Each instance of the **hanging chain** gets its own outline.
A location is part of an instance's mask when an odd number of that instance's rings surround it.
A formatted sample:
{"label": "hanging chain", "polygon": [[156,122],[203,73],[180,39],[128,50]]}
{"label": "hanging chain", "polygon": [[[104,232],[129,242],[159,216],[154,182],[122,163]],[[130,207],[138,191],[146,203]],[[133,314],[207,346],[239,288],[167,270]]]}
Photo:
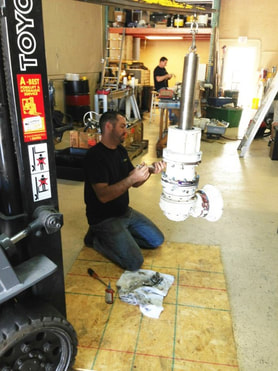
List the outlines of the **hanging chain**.
{"label": "hanging chain", "polygon": [[196,33],[198,33],[198,29],[197,16],[198,15],[194,14],[194,18],[192,22],[191,23],[191,28],[190,28],[192,36],[192,43],[189,50],[192,51],[196,51]]}

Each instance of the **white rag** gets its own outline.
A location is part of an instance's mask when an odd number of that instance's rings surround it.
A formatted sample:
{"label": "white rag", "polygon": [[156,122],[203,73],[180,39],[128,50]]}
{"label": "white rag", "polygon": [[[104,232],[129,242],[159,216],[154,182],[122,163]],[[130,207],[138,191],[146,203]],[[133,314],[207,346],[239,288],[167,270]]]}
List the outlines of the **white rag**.
{"label": "white rag", "polygon": [[169,289],[174,281],[174,276],[157,272],[156,271],[139,269],[140,270],[133,272],[129,271],[125,271],[117,282],[116,284],[120,299],[123,301],[133,305],[139,305],[141,312],[145,315],[152,318],[158,318],[163,310],[163,299],[167,294]]}

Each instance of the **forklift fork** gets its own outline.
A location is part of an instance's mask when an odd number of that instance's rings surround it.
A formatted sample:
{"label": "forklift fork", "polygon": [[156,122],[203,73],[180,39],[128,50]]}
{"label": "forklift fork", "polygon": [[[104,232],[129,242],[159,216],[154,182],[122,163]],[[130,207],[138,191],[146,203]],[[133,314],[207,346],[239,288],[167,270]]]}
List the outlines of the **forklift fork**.
{"label": "forklift fork", "polygon": [[31,233],[40,234],[43,227],[48,234],[57,232],[62,226],[62,216],[63,215],[48,207],[41,206],[36,209],[34,215],[37,218],[29,224],[26,228],[11,238],[4,234],[0,235],[0,304],[13,297],[47,277],[57,269],[57,265],[53,263],[50,259],[43,255],[34,256],[15,267],[11,265],[5,253],[9,248],[15,248],[15,243],[30,235]]}

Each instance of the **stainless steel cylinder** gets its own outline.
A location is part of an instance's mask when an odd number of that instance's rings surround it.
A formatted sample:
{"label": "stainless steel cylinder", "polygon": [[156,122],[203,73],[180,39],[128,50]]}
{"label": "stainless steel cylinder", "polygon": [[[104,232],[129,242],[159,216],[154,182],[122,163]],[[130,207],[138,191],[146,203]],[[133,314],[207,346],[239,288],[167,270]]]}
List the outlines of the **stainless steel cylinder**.
{"label": "stainless steel cylinder", "polygon": [[179,128],[183,130],[187,130],[191,129],[193,125],[194,115],[194,104],[195,88],[197,77],[199,58],[197,54],[193,50],[185,56],[184,61],[183,77],[182,86],[181,96],[180,111],[180,119]]}

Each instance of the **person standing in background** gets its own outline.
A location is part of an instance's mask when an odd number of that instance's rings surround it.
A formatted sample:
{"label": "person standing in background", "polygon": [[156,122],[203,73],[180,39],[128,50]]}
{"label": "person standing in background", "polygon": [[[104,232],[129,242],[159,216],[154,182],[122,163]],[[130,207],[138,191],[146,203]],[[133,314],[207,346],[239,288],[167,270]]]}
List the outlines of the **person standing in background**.
{"label": "person standing in background", "polygon": [[168,80],[170,80],[173,76],[173,75],[168,73],[165,67],[166,67],[168,60],[166,57],[161,57],[159,63],[159,65],[155,68],[153,73],[155,88],[156,91],[158,91],[163,88],[167,88],[168,86]]}

